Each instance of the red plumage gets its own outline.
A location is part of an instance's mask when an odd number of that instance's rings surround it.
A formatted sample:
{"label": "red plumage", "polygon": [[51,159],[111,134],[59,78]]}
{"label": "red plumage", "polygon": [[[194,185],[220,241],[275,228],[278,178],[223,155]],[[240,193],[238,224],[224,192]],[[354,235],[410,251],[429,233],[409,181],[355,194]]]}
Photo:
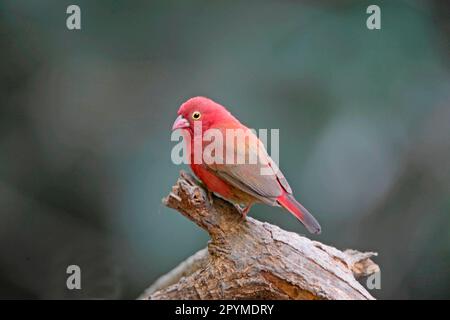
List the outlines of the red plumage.
{"label": "red plumage", "polygon": [[[185,129],[185,138],[190,139],[190,164],[191,168],[198,178],[202,180],[209,190],[238,205],[245,205],[241,212],[245,215],[254,203],[263,203],[275,206],[281,205],[301,221],[310,232],[318,234],[321,230],[320,226],[316,220],[300,203],[295,200],[287,180],[267,153],[262,143],[247,127],[242,124],[223,106],[205,97],[194,97],[182,104],[178,112],[178,117],[174,124],[172,129]],[[196,124],[201,124],[201,135],[211,128],[221,132],[225,138],[228,129],[240,130],[245,133],[245,144],[229,143],[224,137],[223,142],[223,154],[216,153],[215,157],[221,160],[213,163],[195,163],[194,150],[194,138],[197,133],[194,129]],[[244,164],[228,163],[224,157],[230,154],[236,159],[240,156],[247,160]],[[255,163],[249,163],[248,159],[253,156],[259,160]],[[205,150],[209,142],[202,141],[201,149]],[[261,174],[262,170],[266,170],[270,174]]]}

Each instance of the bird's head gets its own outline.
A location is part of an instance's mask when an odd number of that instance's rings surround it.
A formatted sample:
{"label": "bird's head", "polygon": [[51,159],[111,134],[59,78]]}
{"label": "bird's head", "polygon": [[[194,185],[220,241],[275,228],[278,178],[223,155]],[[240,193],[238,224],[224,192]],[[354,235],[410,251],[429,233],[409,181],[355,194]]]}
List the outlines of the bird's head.
{"label": "bird's head", "polygon": [[211,128],[218,127],[225,122],[230,120],[237,121],[229,112],[226,108],[206,97],[195,97],[188,100],[181,105],[178,111],[178,116],[173,125],[172,130],[181,129],[186,129],[192,132],[196,122],[200,122],[202,126],[202,130],[205,131]]}

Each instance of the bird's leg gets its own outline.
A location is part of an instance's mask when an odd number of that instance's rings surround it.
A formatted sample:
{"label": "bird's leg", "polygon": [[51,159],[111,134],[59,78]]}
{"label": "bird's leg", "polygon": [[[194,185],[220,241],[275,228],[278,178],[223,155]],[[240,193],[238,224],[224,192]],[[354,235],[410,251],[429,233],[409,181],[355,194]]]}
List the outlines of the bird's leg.
{"label": "bird's leg", "polygon": [[242,214],[245,219],[248,212],[249,212],[252,205],[251,203],[249,204],[242,209]]}
{"label": "bird's leg", "polygon": [[243,213],[243,208],[238,204],[233,204],[237,211],[242,215]]}
{"label": "bird's leg", "polygon": [[247,214],[249,211],[252,205],[253,204],[248,204],[248,205],[242,208],[240,205],[236,204],[234,204],[234,205],[237,210],[242,216],[245,220]]}
{"label": "bird's leg", "polygon": [[213,206],[213,192],[212,192],[208,190],[207,189],[208,198],[211,206],[212,204]]}

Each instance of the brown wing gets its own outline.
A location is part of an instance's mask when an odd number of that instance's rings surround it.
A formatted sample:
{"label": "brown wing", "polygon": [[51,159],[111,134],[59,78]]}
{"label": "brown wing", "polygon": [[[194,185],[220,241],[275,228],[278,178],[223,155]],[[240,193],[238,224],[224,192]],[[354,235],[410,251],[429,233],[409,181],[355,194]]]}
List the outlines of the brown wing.
{"label": "brown wing", "polygon": [[[281,172],[267,153],[264,146],[254,134],[250,132],[249,139],[245,144],[245,148],[236,148],[233,145],[233,150],[227,150],[227,145],[223,154],[233,154],[236,160],[239,155],[243,155],[246,160],[246,164],[217,164],[207,165],[208,168],[214,172],[220,177],[235,187],[253,196],[263,202],[272,205],[277,205],[276,198],[280,196],[284,190],[289,193],[292,193],[290,186]],[[256,159],[256,163],[248,164],[249,159]]]}

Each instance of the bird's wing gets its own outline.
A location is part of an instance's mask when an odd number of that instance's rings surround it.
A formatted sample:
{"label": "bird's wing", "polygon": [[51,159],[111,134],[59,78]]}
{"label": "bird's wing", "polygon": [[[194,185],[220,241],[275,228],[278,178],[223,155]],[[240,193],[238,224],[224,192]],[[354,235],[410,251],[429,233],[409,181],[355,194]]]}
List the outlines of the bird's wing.
{"label": "bird's wing", "polygon": [[[239,146],[239,144],[231,145],[225,145],[223,156],[234,154],[235,160],[242,156],[245,160],[245,164],[227,164],[223,158],[222,164],[212,164],[206,166],[214,172],[220,177],[235,187],[251,195],[265,203],[276,205],[276,198],[283,193],[283,189],[288,193],[292,193],[291,189],[286,179],[273,161],[267,153],[261,141],[251,132],[248,139],[245,144]],[[249,163],[250,159],[256,159],[254,163]]]}

